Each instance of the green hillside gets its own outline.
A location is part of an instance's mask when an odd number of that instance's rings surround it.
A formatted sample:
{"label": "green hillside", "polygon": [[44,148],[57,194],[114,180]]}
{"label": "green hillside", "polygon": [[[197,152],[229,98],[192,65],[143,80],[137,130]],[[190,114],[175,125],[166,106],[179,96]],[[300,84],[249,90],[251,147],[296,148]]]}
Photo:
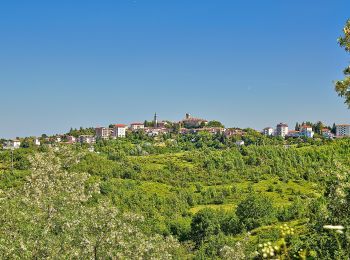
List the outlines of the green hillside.
{"label": "green hillside", "polygon": [[[120,251],[122,259],[133,257],[131,249],[141,243],[149,243],[160,251],[137,252],[141,258],[160,258],[169,252],[169,258],[230,259],[241,259],[264,258],[264,252],[270,252],[266,258],[278,256],[282,259],[332,259],[336,256],[342,258],[349,254],[347,236],[321,228],[326,224],[348,226],[349,221],[347,204],[349,200],[349,182],[347,173],[350,166],[350,140],[318,141],[311,143],[301,143],[288,147],[282,142],[237,147],[228,143],[213,145],[219,139],[203,140],[199,148],[193,141],[183,140],[169,141],[170,137],[159,138],[155,140],[129,138],[122,140],[99,141],[95,146],[95,152],[88,152],[86,147],[81,145],[32,148],[22,148],[14,152],[14,169],[11,168],[9,151],[2,151],[0,180],[1,196],[0,205],[4,212],[1,217],[0,240],[0,257],[7,258],[20,255],[42,258],[47,254],[65,249],[69,259],[73,251],[82,254],[83,242],[72,234],[78,232],[90,243],[96,242],[100,232],[106,232],[106,238],[113,240],[115,233],[103,230],[103,221],[110,223],[118,219],[115,230],[123,230],[120,225],[130,225],[132,241],[121,235],[124,245],[111,251],[107,245],[99,247],[101,258]],[[76,218],[85,220],[77,226],[64,227]],[[28,226],[32,220],[30,214],[38,214],[35,220],[39,225]],[[34,198],[38,204],[25,205],[27,197]],[[109,209],[114,209],[119,213],[107,218]],[[15,238],[22,242],[10,244],[6,241],[10,238]],[[43,230],[51,235],[45,239],[40,235]],[[94,191],[85,198],[87,189],[92,187]],[[101,221],[101,228],[92,228],[97,221]],[[137,221],[125,218],[133,213]],[[82,201],[75,199],[78,195],[84,197]],[[46,212],[52,208],[53,216]],[[38,246],[46,249],[34,251]],[[44,225],[48,219],[51,226]],[[40,239],[44,239],[42,243],[34,242]],[[42,204],[50,208],[43,209]],[[11,231],[5,225],[12,226]]]}

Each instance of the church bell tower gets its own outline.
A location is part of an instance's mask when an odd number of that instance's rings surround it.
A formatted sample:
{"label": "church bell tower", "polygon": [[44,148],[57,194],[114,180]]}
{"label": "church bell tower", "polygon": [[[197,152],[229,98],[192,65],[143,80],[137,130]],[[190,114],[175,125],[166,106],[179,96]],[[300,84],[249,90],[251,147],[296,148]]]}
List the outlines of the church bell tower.
{"label": "church bell tower", "polygon": [[158,126],[157,115],[155,112],[154,117],[154,127],[157,128]]}

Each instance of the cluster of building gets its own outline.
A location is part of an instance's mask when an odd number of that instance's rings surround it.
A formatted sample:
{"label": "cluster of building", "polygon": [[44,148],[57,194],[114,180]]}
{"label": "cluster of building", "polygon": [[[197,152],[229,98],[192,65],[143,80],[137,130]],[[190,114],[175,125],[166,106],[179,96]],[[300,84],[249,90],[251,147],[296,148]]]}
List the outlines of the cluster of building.
{"label": "cluster of building", "polygon": [[[315,133],[314,132],[312,126],[305,124],[301,125],[299,130],[289,130],[288,125],[284,123],[278,123],[275,129],[271,127],[267,127],[263,129],[262,134],[266,135],[267,136],[279,136],[284,138],[285,137],[300,137],[313,138]],[[329,128],[324,128],[320,131],[322,131],[322,136],[326,138],[339,138],[343,137],[350,136],[350,124],[340,124],[336,125],[336,134],[334,135]]]}
{"label": "cluster of building", "polygon": [[[178,122],[158,121],[158,117],[156,113],[154,115],[153,121],[148,123],[134,122],[129,125],[123,124],[116,124],[105,127],[101,127],[99,126],[95,128],[95,134],[87,135],[81,135],[78,137],[67,135],[58,135],[42,139],[40,139],[46,143],[51,144],[57,143],[66,144],[80,143],[85,144],[94,144],[98,140],[104,140],[122,138],[126,137],[127,132],[142,132],[149,136],[154,137],[174,131],[174,126],[177,126],[178,133],[183,134],[206,132],[212,134],[224,134],[225,136],[244,135],[244,131],[240,129],[226,129],[222,127],[208,127],[208,120],[193,117],[187,113],[184,119]],[[3,146],[6,149],[15,149],[21,146],[20,140],[11,140]],[[39,139],[35,139],[35,144],[40,145]],[[241,141],[238,145],[243,145]]]}
{"label": "cluster of building", "polygon": [[124,138],[126,135],[127,131],[131,131],[133,132],[138,131],[142,131],[149,135],[150,136],[155,136],[160,134],[169,133],[170,129],[166,127],[168,123],[164,121],[158,122],[157,115],[156,113],[154,116],[153,126],[150,127],[145,125],[144,123],[138,122],[131,123],[130,126],[129,126],[125,124],[116,124],[111,127],[96,127],[95,130],[95,138],[98,139],[109,139]]}
{"label": "cluster of building", "polygon": [[184,119],[179,122],[171,123],[167,121],[159,121],[156,112],[155,114],[151,126],[147,126],[143,123],[137,122],[132,123],[128,126],[124,124],[117,124],[112,127],[95,127],[95,135],[96,139],[111,139],[122,138],[126,136],[127,131],[135,132],[137,131],[141,131],[150,136],[157,136],[157,135],[170,133],[172,130],[171,125],[176,124],[179,126],[179,133],[183,134],[204,131],[211,133],[221,133],[225,131],[225,128],[215,127],[206,127],[208,121],[204,119],[191,117],[191,115],[187,113]]}
{"label": "cluster of building", "polygon": [[[34,145],[40,146],[40,140],[50,144],[55,143],[74,144],[72,143],[92,144],[96,143],[96,140],[102,140],[122,138],[126,137],[127,132],[143,132],[148,135],[154,137],[162,134],[166,134],[174,131],[173,126],[177,125],[177,129],[180,134],[184,134],[206,132],[213,134],[222,134],[227,137],[236,136],[244,136],[246,131],[236,128],[208,127],[208,121],[204,119],[192,117],[190,114],[186,114],[184,119],[178,122],[160,121],[159,123],[157,114],[155,113],[153,121],[150,123],[146,123],[134,122],[129,125],[123,124],[115,124],[108,127],[95,127],[95,135],[81,135],[78,137],[67,135],[58,135],[42,139],[34,138]],[[295,137],[299,137],[314,138],[314,132],[312,126],[305,124],[301,125],[299,130],[289,130],[288,125],[284,123],[279,123],[275,128],[267,127],[262,130],[262,134],[266,136]],[[336,134],[334,135],[329,128],[322,129],[322,135],[326,138],[343,137],[350,136],[350,124],[338,124],[336,127]],[[18,149],[21,145],[21,141],[17,139],[6,141],[3,147],[5,149]],[[244,141],[239,141],[238,145],[243,145]]]}
{"label": "cluster of building", "polygon": [[12,139],[14,140],[9,140],[4,144],[3,149],[16,149],[20,148],[21,144],[21,141],[17,139]]}
{"label": "cluster of building", "polygon": [[267,127],[263,129],[262,133],[267,136],[279,136],[284,138],[285,137],[302,137],[313,138],[314,134],[314,132],[311,126],[305,124],[301,126],[299,131],[293,130],[289,130],[288,125],[285,123],[279,123],[274,130],[272,127]]}

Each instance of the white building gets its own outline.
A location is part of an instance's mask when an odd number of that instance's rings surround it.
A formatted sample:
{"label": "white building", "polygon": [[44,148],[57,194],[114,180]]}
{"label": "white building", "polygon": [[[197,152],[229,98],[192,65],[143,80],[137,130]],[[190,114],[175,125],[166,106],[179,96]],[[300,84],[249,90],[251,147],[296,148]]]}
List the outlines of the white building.
{"label": "white building", "polygon": [[284,123],[280,123],[278,124],[277,125],[276,130],[276,134],[277,136],[286,137],[284,136],[288,135],[288,125]]}
{"label": "white building", "polygon": [[79,142],[81,143],[92,144],[96,142],[96,140],[94,136],[90,135],[82,135],[80,136],[79,137]]}
{"label": "white building", "polygon": [[103,127],[96,127],[95,130],[96,138],[101,139],[108,139],[110,137],[111,131],[109,128]]}
{"label": "white building", "polygon": [[264,128],[262,132],[264,134],[262,135],[268,136],[272,136],[274,132],[274,129],[271,127],[268,127]]}
{"label": "white building", "polygon": [[113,131],[113,135],[112,133],[113,138],[124,138],[126,135],[126,131],[127,125],[121,124],[116,124],[115,126],[114,124]]}
{"label": "white building", "polygon": [[144,124],[142,123],[131,123],[130,128],[132,131],[143,130],[144,128]]}
{"label": "white building", "polygon": [[338,124],[340,125],[336,125],[336,136],[350,136],[350,124]]}
{"label": "white building", "polygon": [[67,136],[66,138],[68,143],[75,143],[76,142],[76,138],[73,136]]}
{"label": "white building", "polygon": [[238,146],[243,146],[245,143],[243,140],[239,140],[234,143]]}
{"label": "white building", "polygon": [[309,138],[313,138],[314,134],[314,133],[311,126],[307,125],[302,125],[300,128],[300,136],[306,137]]}
{"label": "white building", "polygon": [[37,137],[34,141],[34,145],[39,146],[40,146],[40,141]]}
{"label": "white building", "polygon": [[330,129],[326,128],[323,128],[322,131],[322,135],[323,137],[331,139],[334,138],[334,134],[332,133]]}
{"label": "white building", "polygon": [[6,145],[2,148],[7,149],[16,149],[20,148],[21,143],[20,140],[14,139],[12,140],[7,141]]}
{"label": "white building", "polygon": [[291,137],[296,137],[294,138],[300,137],[300,132],[295,130],[289,130],[288,135],[286,136]]}
{"label": "white building", "polygon": [[165,134],[170,133],[170,129],[164,128],[145,128],[145,133],[149,136],[153,136],[153,137],[157,136],[161,134]]}
{"label": "white building", "polygon": [[181,122],[185,128],[197,128],[203,125],[205,125],[209,122],[207,120],[198,118],[194,118],[188,113],[186,113],[185,118]]}

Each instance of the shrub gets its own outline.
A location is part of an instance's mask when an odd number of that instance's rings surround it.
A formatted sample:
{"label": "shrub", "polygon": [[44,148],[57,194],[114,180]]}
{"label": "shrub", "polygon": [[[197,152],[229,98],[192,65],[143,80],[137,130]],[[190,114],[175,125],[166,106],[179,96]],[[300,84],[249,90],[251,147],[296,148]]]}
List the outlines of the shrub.
{"label": "shrub", "polygon": [[207,238],[212,235],[215,235],[219,233],[220,229],[220,224],[217,212],[214,210],[209,208],[205,208],[196,213],[192,220],[191,225],[191,230],[192,240],[198,245],[199,245]]}
{"label": "shrub", "polygon": [[275,211],[271,201],[266,197],[261,194],[251,194],[244,200],[239,204],[236,210],[236,214],[242,224],[249,230],[256,228],[264,224],[268,224],[274,221],[275,215]]}

